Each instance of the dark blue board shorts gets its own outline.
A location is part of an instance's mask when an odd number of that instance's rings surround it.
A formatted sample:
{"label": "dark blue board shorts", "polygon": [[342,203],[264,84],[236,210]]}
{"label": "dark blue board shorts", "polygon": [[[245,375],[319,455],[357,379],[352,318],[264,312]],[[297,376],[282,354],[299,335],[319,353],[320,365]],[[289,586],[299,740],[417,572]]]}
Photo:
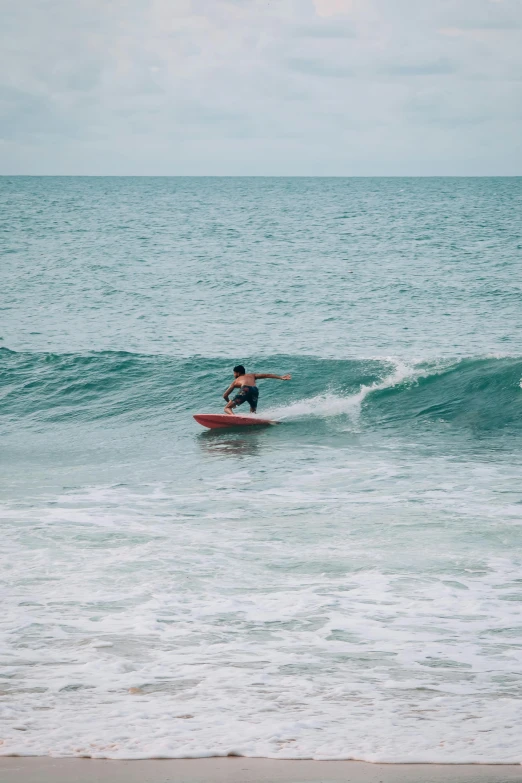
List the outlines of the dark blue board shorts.
{"label": "dark blue board shorts", "polygon": [[239,406],[245,402],[249,403],[252,410],[256,412],[258,403],[259,389],[255,386],[243,386],[234,398],[232,407]]}

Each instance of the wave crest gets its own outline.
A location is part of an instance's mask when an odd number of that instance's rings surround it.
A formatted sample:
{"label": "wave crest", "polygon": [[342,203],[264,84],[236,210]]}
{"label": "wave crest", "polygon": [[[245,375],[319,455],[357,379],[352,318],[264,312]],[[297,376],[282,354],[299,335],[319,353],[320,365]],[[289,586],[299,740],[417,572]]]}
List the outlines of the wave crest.
{"label": "wave crest", "polygon": [[[262,382],[260,411],[284,421],[314,420],[345,416],[365,427],[400,427],[406,424],[443,424],[479,433],[520,431],[522,427],[522,357],[469,358],[455,361],[409,363],[390,359],[328,360],[299,356],[248,361],[249,365],[264,371],[291,371],[294,377],[292,384]],[[169,356],[108,352],[81,354],[53,354],[19,353],[0,348],[0,411],[21,426],[30,426],[32,422],[85,421],[103,419],[164,417],[167,411],[174,412],[179,420],[188,420],[195,410],[220,410],[221,394],[229,380],[234,360],[195,358],[187,360]]]}

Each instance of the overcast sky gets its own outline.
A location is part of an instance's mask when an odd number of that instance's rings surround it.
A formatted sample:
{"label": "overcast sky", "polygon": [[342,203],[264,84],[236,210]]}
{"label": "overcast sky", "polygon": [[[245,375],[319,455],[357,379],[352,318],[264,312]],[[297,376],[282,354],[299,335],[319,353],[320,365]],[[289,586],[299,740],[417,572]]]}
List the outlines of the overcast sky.
{"label": "overcast sky", "polygon": [[353,175],[522,174],[522,0],[24,0],[0,0],[0,173],[222,175]]}

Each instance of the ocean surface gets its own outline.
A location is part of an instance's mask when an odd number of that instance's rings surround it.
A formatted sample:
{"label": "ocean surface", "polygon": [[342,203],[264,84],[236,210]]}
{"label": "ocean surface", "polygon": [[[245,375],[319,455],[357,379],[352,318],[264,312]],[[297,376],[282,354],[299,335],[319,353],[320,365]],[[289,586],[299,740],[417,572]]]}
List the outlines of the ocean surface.
{"label": "ocean surface", "polygon": [[[1,753],[133,758],[223,755],[423,762],[522,762],[522,179],[4,178],[0,178],[0,316],[1,552],[0,679]],[[260,381],[260,412],[281,421],[280,426],[250,431],[206,432],[191,418],[195,412],[218,412],[238,361],[259,372],[292,373],[292,382]]]}

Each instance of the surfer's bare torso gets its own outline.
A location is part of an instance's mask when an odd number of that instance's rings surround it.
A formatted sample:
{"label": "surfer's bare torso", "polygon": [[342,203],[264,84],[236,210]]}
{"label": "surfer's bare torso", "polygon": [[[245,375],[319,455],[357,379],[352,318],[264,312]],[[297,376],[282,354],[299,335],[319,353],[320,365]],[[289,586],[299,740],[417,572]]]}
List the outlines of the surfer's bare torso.
{"label": "surfer's bare torso", "polygon": [[247,374],[240,376],[232,383],[230,388],[236,388],[244,386],[256,386],[256,382],[257,378],[262,377],[253,373],[247,373]]}

